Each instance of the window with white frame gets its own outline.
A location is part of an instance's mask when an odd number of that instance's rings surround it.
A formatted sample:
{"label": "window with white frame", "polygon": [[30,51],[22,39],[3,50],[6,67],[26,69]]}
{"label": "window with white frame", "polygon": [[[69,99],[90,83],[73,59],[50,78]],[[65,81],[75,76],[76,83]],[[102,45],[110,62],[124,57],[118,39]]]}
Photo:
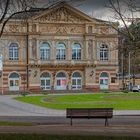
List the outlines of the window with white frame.
{"label": "window with white frame", "polygon": [[64,43],[58,43],[56,50],[56,59],[59,60],[65,60],[66,58],[66,48]]}
{"label": "window with white frame", "polygon": [[73,72],[72,79],[72,89],[81,89],[82,87],[82,78],[80,73],[79,72],[75,72],[74,74]]}
{"label": "window with white frame", "polygon": [[100,47],[100,60],[103,61],[107,61],[108,59],[109,54],[108,47],[106,44],[102,44]]}
{"label": "window with white frame", "polygon": [[50,47],[49,43],[45,42],[44,41],[41,45],[40,50],[40,59],[43,60],[50,60]]}
{"label": "window with white frame", "polygon": [[41,89],[46,90],[50,90],[51,88],[51,75],[48,73],[47,72],[43,73],[40,77],[41,86],[40,84],[41,88]]}
{"label": "window with white frame", "polygon": [[75,43],[72,47],[72,59],[75,60],[81,60],[81,45],[77,43]]}
{"label": "window with white frame", "polygon": [[9,60],[19,60],[19,48],[17,43],[11,43],[9,47]]}

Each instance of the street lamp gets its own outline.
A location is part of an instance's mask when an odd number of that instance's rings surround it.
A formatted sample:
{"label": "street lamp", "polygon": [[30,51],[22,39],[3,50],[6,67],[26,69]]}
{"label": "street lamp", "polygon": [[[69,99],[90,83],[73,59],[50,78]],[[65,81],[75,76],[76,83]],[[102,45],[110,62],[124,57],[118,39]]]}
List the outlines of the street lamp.
{"label": "street lamp", "polygon": [[2,83],[1,87],[2,86],[1,88],[1,92],[3,96],[3,57],[1,53],[0,55],[0,75]]}
{"label": "street lamp", "polygon": [[131,52],[129,50],[129,55],[128,60],[129,62],[128,66],[129,64],[128,68],[128,72],[129,76],[128,74],[129,78],[129,86],[128,84],[129,88],[128,86],[130,92],[131,88],[130,84],[131,80],[130,82],[131,78],[131,68],[130,55]]}

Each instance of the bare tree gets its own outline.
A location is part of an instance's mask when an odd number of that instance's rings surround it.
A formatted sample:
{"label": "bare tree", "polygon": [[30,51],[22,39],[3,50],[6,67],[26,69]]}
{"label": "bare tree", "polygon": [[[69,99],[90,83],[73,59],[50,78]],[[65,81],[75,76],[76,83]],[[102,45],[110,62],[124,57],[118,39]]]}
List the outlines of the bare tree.
{"label": "bare tree", "polygon": [[123,30],[121,30],[115,26],[113,26],[114,29],[128,38],[132,41],[135,41],[135,34],[132,33],[129,27],[130,24],[134,24],[136,20],[137,20],[140,13],[139,9],[137,4],[137,0],[120,0],[122,1],[118,0],[109,0],[109,6],[108,6],[114,14],[114,17],[113,15],[114,20],[119,21],[121,24],[123,28]]}
{"label": "bare tree", "polygon": [[[27,15],[27,18],[29,14],[30,16],[30,13],[34,12],[38,12],[38,10],[42,8],[46,9],[49,8],[49,9],[53,7],[55,5],[61,2],[65,2],[66,1],[66,2],[72,4],[70,3],[75,3],[76,5],[74,6],[77,6],[83,2],[84,1],[86,0],[76,0],[78,1],[71,0],[45,0],[47,1],[41,0],[43,1],[39,0],[0,0],[0,37],[2,36],[4,28],[8,21],[15,16],[20,14],[24,13],[24,15]],[[41,8],[35,8],[39,6],[40,6],[41,4]]]}
{"label": "bare tree", "polygon": [[3,32],[4,28],[8,21],[16,15],[21,14],[19,13],[24,13],[29,12],[30,8],[35,5],[36,0],[0,0],[0,38]]}
{"label": "bare tree", "polygon": [[[122,65],[124,66],[123,71],[123,77],[126,70],[127,75],[129,73],[130,75],[130,70],[133,75],[135,75],[136,71],[135,70],[136,65],[140,65],[140,64],[137,60],[138,56],[140,52],[140,33],[139,35],[140,29],[140,17],[139,19],[140,11],[140,4],[138,0],[108,0],[109,2],[109,6],[108,6],[113,13],[114,17],[113,15],[114,20],[118,21],[121,23],[121,27],[119,28],[112,24],[111,25],[119,34],[119,44],[118,48],[120,53],[119,54],[119,59],[120,59],[122,54],[123,54],[126,59],[125,59],[126,61],[122,63],[127,65]],[[131,54],[131,66],[129,69],[128,67],[130,56],[130,52]],[[135,84],[135,78],[133,81],[133,84]],[[125,60],[120,60],[122,61],[124,61]]]}

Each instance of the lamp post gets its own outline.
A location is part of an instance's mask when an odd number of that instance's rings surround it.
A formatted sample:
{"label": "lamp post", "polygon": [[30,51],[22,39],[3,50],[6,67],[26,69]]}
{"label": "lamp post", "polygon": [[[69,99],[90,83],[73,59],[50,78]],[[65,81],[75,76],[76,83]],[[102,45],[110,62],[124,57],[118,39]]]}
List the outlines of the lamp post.
{"label": "lamp post", "polygon": [[128,68],[128,72],[129,76],[128,74],[129,78],[129,86],[128,84],[129,88],[128,86],[130,92],[131,89],[130,84],[131,80],[130,82],[131,78],[131,67],[130,54],[131,52],[129,50],[129,55],[128,60],[129,62],[128,66],[129,64]]}
{"label": "lamp post", "polygon": [[121,59],[122,63],[121,61],[121,67],[122,69],[121,68],[122,78],[122,85],[123,91],[125,89],[124,76],[124,54],[122,52]]}

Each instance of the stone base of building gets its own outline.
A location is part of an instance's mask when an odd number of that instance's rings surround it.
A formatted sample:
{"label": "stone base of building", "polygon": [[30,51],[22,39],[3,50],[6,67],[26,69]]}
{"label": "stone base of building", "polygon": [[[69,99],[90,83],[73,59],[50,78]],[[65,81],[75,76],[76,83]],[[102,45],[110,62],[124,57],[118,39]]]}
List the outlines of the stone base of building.
{"label": "stone base of building", "polygon": [[[78,90],[74,89],[74,90],[66,88],[68,89],[64,90],[55,90],[52,86],[50,90],[43,90],[38,86],[30,86],[28,91],[26,87],[20,87],[18,91],[10,91],[8,87],[3,87],[3,94],[9,94],[18,93],[16,94],[21,93],[25,93],[23,92],[32,93],[38,93],[36,94],[43,93],[77,93],[92,92],[99,92],[103,90],[101,90],[99,85],[83,85],[82,89],[76,89]],[[109,85],[109,89],[107,90],[114,91],[118,91],[119,89],[119,85]],[[2,89],[0,86],[0,92],[2,95]]]}
{"label": "stone base of building", "polygon": [[87,91],[95,92],[99,92],[100,90],[99,86],[95,85],[97,86],[87,85],[85,87],[84,85],[84,90]]}
{"label": "stone base of building", "polygon": [[109,90],[114,91],[118,91],[119,89],[119,85],[109,85]]}

